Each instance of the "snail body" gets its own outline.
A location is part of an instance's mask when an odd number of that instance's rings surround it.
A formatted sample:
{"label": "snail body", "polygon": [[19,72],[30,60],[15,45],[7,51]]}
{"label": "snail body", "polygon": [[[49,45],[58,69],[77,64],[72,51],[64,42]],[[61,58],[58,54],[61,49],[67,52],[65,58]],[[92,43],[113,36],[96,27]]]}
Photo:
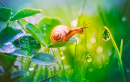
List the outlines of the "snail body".
{"label": "snail body", "polygon": [[82,27],[72,28],[72,29],[65,25],[57,25],[59,26],[54,27],[51,32],[50,38],[52,42],[53,43],[60,42],[64,42],[69,40],[73,35],[78,33],[82,34],[83,32],[84,27],[85,28],[89,28],[84,26],[87,26],[85,25]]}

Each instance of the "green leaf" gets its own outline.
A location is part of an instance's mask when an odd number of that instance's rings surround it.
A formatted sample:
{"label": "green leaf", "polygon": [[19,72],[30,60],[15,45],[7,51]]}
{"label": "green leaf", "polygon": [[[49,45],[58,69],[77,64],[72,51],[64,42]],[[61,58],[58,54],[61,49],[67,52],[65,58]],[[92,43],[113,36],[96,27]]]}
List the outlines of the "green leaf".
{"label": "green leaf", "polygon": [[40,43],[31,36],[30,35],[26,35],[21,37],[20,38],[15,40],[15,41],[12,42],[17,49],[18,47],[18,50],[16,50],[11,54],[22,56],[20,55],[25,56],[31,56],[35,54],[41,47]]}
{"label": "green leaf", "polygon": [[16,50],[16,47],[10,42],[9,42],[5,44],[0,47],[0,52],[3,53],[11,53]]}
{"label": "green leaf", "polygon": [[0,8],[0,21],[5,22],[6,22],[10,19],[11,13],[11,9],[5,8]]}
{"label": "green leaf", "polygon": [[32,57],[31,61],[37,63],[35,64],[44,65],[49,65],[55,62],[55,58],[50,54],[46,53],[37,53],[36,55]]}
{"label": "green leaf", "polygon": [[50,48],[55,48],[67,46],[75,43],[71,42],[59,42],[57,43],[53,43],[48,46]]}
{"label": "green leaf", "polygon": [[11,21],[13,21],[23,18],[31,16],[42,12],[40,10],[36,10],[28,8],[25,8],[21,10],[15,14],[13,18],[11,18]]}
{"label": "green leaf", "polygon": [[21,30],[12,28],[13,27],[7,27],[3,29],[0,33],[0,45],[1,45],[8,42],[12,41],[18,38],[24,34],[25,33]]}
{"label": "green leaf", "polygon": [[45,41],[46,45],[49,45],[51,43],[50,36],[51,30],[56,26],[62,23],[59,21],[61,20],[54,18],[45,17],[39,21],[38,25],[43,35],[44,43]]}
{"label": "green leaf", "polygon": [[11,69],[14,64],[14,63],[16,60],[16,56],[15,55],[11,55],[2,53],[0,53],[0,62],[6,72],[10,72],[8,71],[13,70]]}
{"label": "green leaf", "polygon": [[14,71],[11,75],[10,79],[13,81],[17,80],[18,78],[23,77],[29,74],[29,72],[22,70],[17,70],[19,71]]}
{"label": "green leaf", "polygon": [[26,28],[28,31],[38,42],[43,44],[44,47],[45,45],[45,43],[43,39],[43,36],[39,28],[34,25],[30,23],[28,23],[27,25],[26,23]]}

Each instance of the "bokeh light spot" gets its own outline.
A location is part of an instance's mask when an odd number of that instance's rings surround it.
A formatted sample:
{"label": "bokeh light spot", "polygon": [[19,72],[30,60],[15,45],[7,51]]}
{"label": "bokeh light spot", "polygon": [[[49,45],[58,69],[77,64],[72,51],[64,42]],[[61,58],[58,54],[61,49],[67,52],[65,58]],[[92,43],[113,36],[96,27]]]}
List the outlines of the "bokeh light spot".
{"label": "bokeh light spot", "polygon": [[87,47],[88,49],[92,47],[92,44],[91,43],[87,43]]}
{"label": "bokeh light spot", "polygon": [[94,37],[90,39],[91,44],[92,43],[95,43],[96,41],[96,39]]}
{"label": "bokeh light spot", "polygon": [[97,53],[101,53],[103,50],[104,49],[100,46],[98,46],[97,51]]}
{"label": "bokeh light spot", "polygon": [[71,26],[76,27],[78,22],[78,21],[79,20],[75,19],[71,22]]}

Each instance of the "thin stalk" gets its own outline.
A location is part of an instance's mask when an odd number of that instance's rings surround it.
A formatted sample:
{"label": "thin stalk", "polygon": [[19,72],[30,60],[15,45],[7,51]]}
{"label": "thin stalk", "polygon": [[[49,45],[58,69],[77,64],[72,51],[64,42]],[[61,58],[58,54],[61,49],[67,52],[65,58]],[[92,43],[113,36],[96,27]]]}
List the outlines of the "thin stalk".
{"label": "thin stalk", "polygon": [[66,0],[67,5],[68,9],[69,13],[68,11],[69,14],[74,16],[72,12],[72,8],[69,1],[71,0]]}
{"label": "thin stalk", "polygon": [[[17,66],[13,64],[14,68],[17,70],[19,70]],[[12,64],[13,62],[12,61],[8,59]]]}
{"label": "thin stalk", "polygon": [[45,65],[45,78],[48,78],[48,67],[49,66]]}
{"label": "thin stalk", "polygon": [[84,10],[86,3],[87,0],[84,0],[82,5],[79,11],[79,16],[78,14],[79,18],[82,14]]}
{"label": "thin stalk", "polygon": [[77,38],[76,40],[75,50],[75,54],[74,67],[74,75],[76,75],[77,67],[76,68],[77,65],[77,61],[76,63],[77,59],[76,61],[77,57],[77,51],[76,53],[77,49]]}
{"label": "thin stalk", "polygon": [[[24,66],[22,62],[21,65],[21,69],[24,69]],[[22,55],[21,60],[23,63],[24,58]]]}
{"label": "thin stalk", "polygon": [[104,66],[108,61],[109,59],[110,61],[110,59],[114,54],[116,50],[112,51],[114,52],[109,56],[110,57],[105,60],[104,61],[101,67],[99,68],[103,68]]}
{"label": "thin stalk", "polygon": [[42,82],[46,82],[48,79],[48,82],[50,78],[51,79],[55,77],[56,76],[51,76],[53,77],[45,78],[46,79],[39,81]]}
{"label": "thin stalk", "polygon": [[4,7],[8,8],[6,4],[4,2],[0,0],[0,2]]}
{"label": "thin stalk", "polygon": [[[65,74],[64,64],[62,59],[61,58],[61,63],[63,67],[63,73]],[[59,47],[58,50],[60,58],[62,55],[59,53],[61,53]]]}
{"label": "thin stalk", "polygon": [[41,72],[43,71],[43,65],[39,65],[38,69],[35,75],[34,80],[33,82],[39,82],[40,81],[42,76]]}
{"label": "thin stalk", "polygon": [[[61,66],[57,60],[56,61],[56,62],[59,66],[60,70],[63,70]],[[56,66],[52,67],[54,68],[54,76],[56,76]],[[51,49],[53,53],[53,56],[56,57],[54,51]],[[64,73],[64,75],[65,75],[65,74]]]}
{"label": "thin stalk", "polygon": [[76,26],[79,26],[80,21],[79,21],[82,14],[85,7],[86,3],[87,0],[84,0],[82,5],[79,11],[78,16],[78,25]]}
{"label": "thin stalk", "polygon": [[106,26],[106,24],[105,20],[103,16],[103,14],[100,9],[100,6],[98,4],[97,8],[99,15],[104,25]]}
{"label": "thin stalk", "polygon": [[[103,27],[109,32],[111,40],[115,49],[117,52],[118,61],[120,65],[120,69],[122,70],[120,70],[123,76],[123,82],[126,82],[125,77],[125,76],[122,63],[121,59],[121,55],[118,48],[112,35],[109,29],[105,26]],[[122,39],[121,46],[123,45],[123,41]],[[122,50],[121,51],[122,53]]]}
{"label": "thin stalk", "polygon": [[122,53],[123,43],[123,39],[121,39],[120,51],[120,59],[121,61]]}
{"label": "thin stalk", "polygon": [[121,17],[122,18],[126,10],[128,3],[129,0],[126,0],[126,2],[122,12]]}
{"label": "thin stalk", "polygon": [[32,59],[28,57],[27,59],[26,57],[26,62],[24,68],[24,70],[28,70],[30,66],[31,62],[30,60]]}
{"label": "thin stalk", "polygon": [[122,55],[123,43],[123,39],[121,39],[120,51],[120,55],[118,56],[120,56],[121,66],[122,66],[121,70],[124,78],[123,77],[124,81],[125,82],[127,82],[125,80],[125,76],[123,68],[122,59]]}
{"label": "thin stalk", "polygon": [[33,68],[34,68],[30,73],[29,75],[30,79],[34,77],[33,76],[36,70],[37,64],[34,63]]}

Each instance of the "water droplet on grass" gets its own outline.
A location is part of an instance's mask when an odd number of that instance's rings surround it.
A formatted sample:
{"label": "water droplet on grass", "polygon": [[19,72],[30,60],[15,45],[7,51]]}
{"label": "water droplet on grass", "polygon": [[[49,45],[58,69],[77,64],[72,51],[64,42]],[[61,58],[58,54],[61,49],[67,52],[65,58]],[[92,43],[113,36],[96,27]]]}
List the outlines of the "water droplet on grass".
{"label": "water droplet on grass", "polygon": [[46,28],[43,28],[43,30],[46,30]]}
{"label": "water droplet on grass", "polygon": [[44,24],[43,27],[46,27],[46,24]]}
{"label": "water droplet on grass", "polygon": [[122,17],[122,20],[123,22],[126,21],[126,17]]}
{"label": "water droplet on grass", "polygon": [[64,60],[65,58],[65,56],[62,56],[61,59]]}
{"label": "water droplet on grass", "polygon": [[32,67],[29,68],[30,72],[31,71],[35,69]]}
{"label": "water droplet on grass", "polygon": [[29,72],[27,72],[27,76],[29,76]]}
{"label": "water droplet on grass", "polygon": [[108,31],[105,29],[102,34],[102,39],[106,41],[108,41],[110,39],[110,35]]}
{"label": "water droplet on grass", "polygon": [[87,58],[87,62],[91,62],[92,60],[91,56],[88,54],[86,60]]}

